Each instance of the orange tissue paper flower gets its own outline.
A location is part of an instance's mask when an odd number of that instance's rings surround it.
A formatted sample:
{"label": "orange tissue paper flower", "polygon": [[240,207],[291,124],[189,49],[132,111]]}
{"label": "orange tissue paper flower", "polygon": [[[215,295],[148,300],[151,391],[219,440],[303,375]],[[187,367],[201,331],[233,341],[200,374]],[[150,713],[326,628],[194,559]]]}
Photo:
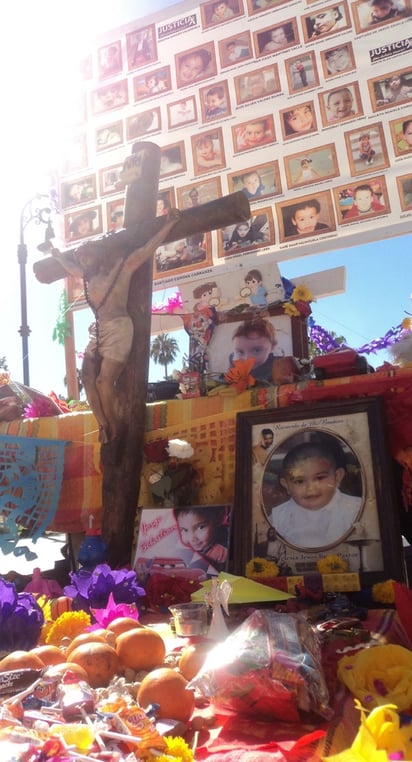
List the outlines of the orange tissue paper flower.
{"label": "orange tissue paper flower", "polygon": [[248,388],[255,385],[256,382],[254,377],[250,373],[251,370],[255,363],[255,358],[250,358],[246,360],[235,360],[232,367],[225,375],[224,379],[228,384],[236,386],[238,393],[242,393]]}

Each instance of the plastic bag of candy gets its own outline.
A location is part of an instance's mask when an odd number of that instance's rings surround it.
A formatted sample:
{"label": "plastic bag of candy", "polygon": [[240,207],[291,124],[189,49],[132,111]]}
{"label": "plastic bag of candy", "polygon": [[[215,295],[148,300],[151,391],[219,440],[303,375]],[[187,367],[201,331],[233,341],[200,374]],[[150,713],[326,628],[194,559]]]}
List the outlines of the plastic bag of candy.
{"label": "plastic bag of candy", "polygon": [[188,686],[194,688],[213,703],[218,710],[226,710],[240,714],[270,719],[298,722],[308,713],[314,713],[327,719],[332,715],[327,687],[321,665],[319,643],[315,632],[302,614],[285,614],[263,610],[256,610],[222,642],[211,650],[203,667]]}

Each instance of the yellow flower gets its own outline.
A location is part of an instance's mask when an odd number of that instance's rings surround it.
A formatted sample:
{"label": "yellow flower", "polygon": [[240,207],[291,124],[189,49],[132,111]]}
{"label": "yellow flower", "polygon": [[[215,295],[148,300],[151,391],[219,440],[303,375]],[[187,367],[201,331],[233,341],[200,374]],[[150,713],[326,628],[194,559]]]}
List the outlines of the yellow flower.
{"label": "yellow flower", "polygon": [[372,586],[372,597],[375,602],[390,604],[393,604],[395,599],[394,593],[393,580],[389,579],[384,582],[377,583]]}
{"label": "yellow flower", "polygon": [[165,736],[163,740],[166,742],[166,753],[159,755],[153,755],[145,756],[145,762],[194,762],[194,757],[190,748],[184,739],[180,737]]}
{"label": "yellow flower", "polygon": [[70,638],[71,640],[82,632],[91,625],[91,617],[84,611],[69,611],[64,613],[57,618],[46,636],[46,644],[59,646],[64,638]]}
{"label": "yellow flower", "polygon": [[279,568],[275,562],[259,557],[255,557],[246,564],[245,574],[247,578],[259,578],[276,577],[279,573]]}
{"label": "yellow flower", "polygon": [[317,561],[317,568],[320,574],[324,574],[345,573],[348,569],[348,563],[342,558],[338,555],[331,554]]}
{"label": "yellow flower", "polygon": [[283,310],[286,315],[290,317],[299,316],[300,314],[298,310],[295,306],[295,305],[290,302],[286,302],[284,303],[283,304]]}
{"label": "yellow flower", "polygon": [[303,284],[294,288],[293,293],[292,291],[291,299],[293,302],[302,301],[310,302],[313,301],[313,295],[309,289]]}

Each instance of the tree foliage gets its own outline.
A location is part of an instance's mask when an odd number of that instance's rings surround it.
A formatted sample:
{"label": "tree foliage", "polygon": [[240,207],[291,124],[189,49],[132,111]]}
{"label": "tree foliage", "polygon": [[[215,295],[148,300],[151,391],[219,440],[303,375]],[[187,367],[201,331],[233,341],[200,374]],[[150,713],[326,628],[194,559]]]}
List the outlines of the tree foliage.
{"label": "tree foliage", "polygon": [[175,338],[166,333],[157,335],[152,341],[150,348],[150,358],[157,364],[159,364],[165,368],[165,379],[168,379],[168,367],[176,358],[179,352],[179,345]]}

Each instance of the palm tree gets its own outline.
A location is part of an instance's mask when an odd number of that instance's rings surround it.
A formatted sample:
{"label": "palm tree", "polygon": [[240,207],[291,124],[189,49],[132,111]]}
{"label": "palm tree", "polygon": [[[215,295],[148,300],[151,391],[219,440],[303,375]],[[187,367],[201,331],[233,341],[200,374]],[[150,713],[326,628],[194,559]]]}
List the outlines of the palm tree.
{"label": "palm tree", "polygon": [[150,358],[154,360],[155,364],[159,364],[165,367],[165,379],[167,380],[168,376],[167,369],[169,364],[175,360],[179,351],[179,346],[176,340],[166,333],[157,335],[152,341],[150,348]]}

